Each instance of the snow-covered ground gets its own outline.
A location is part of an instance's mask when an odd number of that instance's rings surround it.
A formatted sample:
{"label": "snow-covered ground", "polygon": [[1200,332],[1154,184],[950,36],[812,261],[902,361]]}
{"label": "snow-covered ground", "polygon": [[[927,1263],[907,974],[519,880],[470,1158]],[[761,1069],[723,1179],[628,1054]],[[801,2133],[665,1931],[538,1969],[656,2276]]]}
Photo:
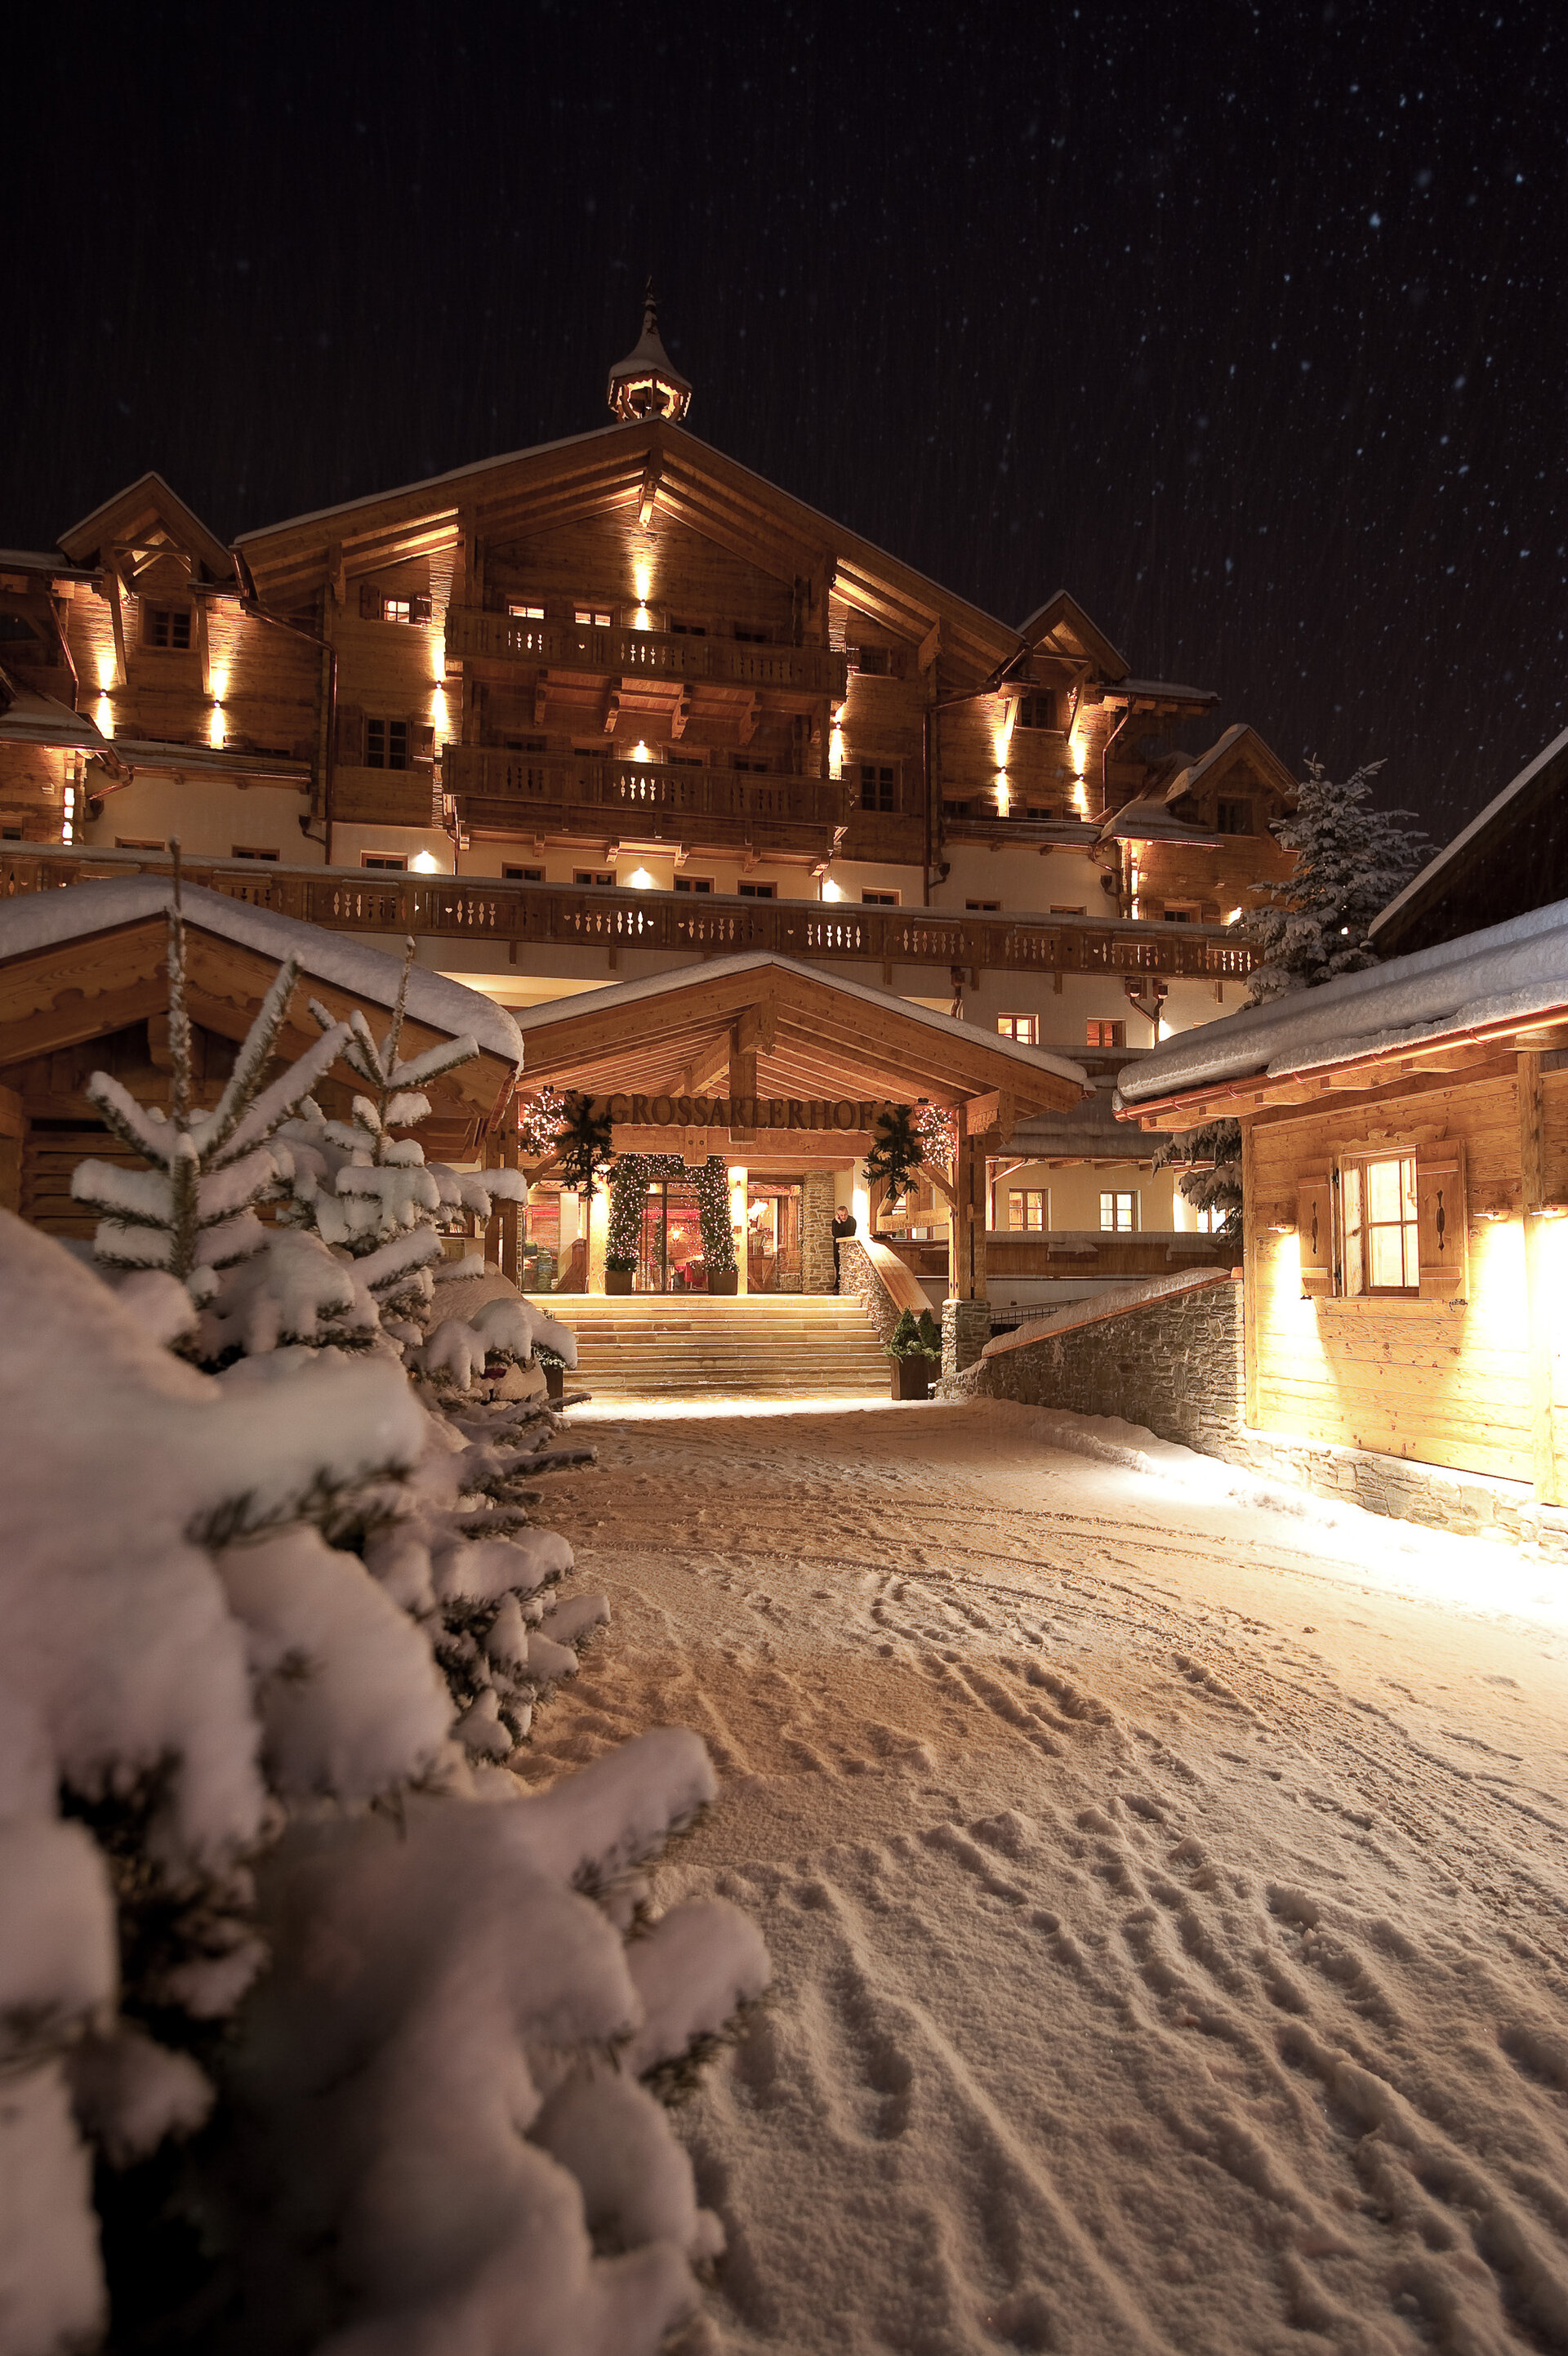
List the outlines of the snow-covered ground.
{"label": "snow-covered ground", "polygon": [[614,1607],[615,1633],[540,1717],[527,1773],[542,1780],[652,1724],[699,1730],[724,1777],[719,1804],[659,1871],[660,1901],[716,1891],[758,1921],[775,1960],[774,1989],[680,2115],[703,2200],[722,2214],[729,2242],[686,2351],[1451,2351],[1459,2356],[1568,2345],[1567,1581],[1503,1546],[1437,1537],[1353,1512],[1280,1511],[1220,1466],[1156,1449],[1149,1469],[1065,1451],[1051,1438],[1107,1439],[1000,1402],[800,1412],[706,1402],[706,1413],[581,1409],[602,1459],[546,1509]]}

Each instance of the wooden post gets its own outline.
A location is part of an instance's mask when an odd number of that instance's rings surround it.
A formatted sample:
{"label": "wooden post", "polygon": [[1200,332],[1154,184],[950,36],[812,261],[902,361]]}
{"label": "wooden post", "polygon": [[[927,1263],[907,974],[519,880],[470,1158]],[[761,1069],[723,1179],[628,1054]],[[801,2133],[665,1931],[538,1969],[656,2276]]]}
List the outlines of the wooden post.
{"label": "wooden post", "polygon": [[1243,1212],[1243,1280],[1242,1292],[1245,1417],[1247,1428],[1257,1429],[1259,1418],[1258,1350],[1260,1340],[1258,1300],[1259,1296],[1258,1248],[1260,1232],[1256,1177],[1256,1159],[1252,1121],[1243,1119],[1240,1123]]}
{"label": "wooden post", "polygon": [[959,1301],[987,1301],[985,1203],[986,1157],[983,1139],[969,1135],[961,1107],[954,1173],[953,1199],[950,1208],[949,1263],[949,1299]]}
{"label": "wooden post", "polygon": [[1528,1052],[1518,1055],[1518,1090],[1529,1370],[1530,1374],[1531,1446],[1535,1496],[1539,1503],[1556,1505],[1562,1502],[1555,1443],[1553,1404],[1553,1333],[1542,1235],[1544,1202],[1543,1130],[1540,1054]]}
{"label": "wooden post", "polygon": [[731,1162],[727,1167],[728,1194],[732,1232],[738,1221],[739,1236],[736,1242],[737,1270],[737,1297],[748,1296],[748,1209],[747,1194],[748,1173],[745,1166]]}

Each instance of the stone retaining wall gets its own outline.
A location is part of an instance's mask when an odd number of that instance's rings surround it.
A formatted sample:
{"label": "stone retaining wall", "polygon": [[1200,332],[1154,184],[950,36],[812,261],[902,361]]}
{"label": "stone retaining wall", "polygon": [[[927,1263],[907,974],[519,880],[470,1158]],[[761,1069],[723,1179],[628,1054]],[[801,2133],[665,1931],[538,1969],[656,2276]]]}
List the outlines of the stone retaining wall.
{"label": "stone retaining wall", "polygon": [[1536,1505],[1527,1485],[1313,1440],[1261,1433],[1245,1426],[1242,1289],[1240,1281],[1227,1279],[1094,1316],[1092,1302],[1079,1303],[1084,1321],[1031,1342],[1008,1341],[940,1387],[944,1398],[994,1397],[1088,1415],[1117,1418],[1244,1469],[1393,1517],[1472,1535],[1493,1533],[1538,1545],[1553,1561],[1568,1562],[1568,1510]]}
{"label": "stone retaining wall", "polygon": [[848,1237],[840,1242],[841,1293],[858,1296],[865,1306],[880,1342],[886,1344],[897,1323],[900,1312],[891,1300],[860,1238]]}

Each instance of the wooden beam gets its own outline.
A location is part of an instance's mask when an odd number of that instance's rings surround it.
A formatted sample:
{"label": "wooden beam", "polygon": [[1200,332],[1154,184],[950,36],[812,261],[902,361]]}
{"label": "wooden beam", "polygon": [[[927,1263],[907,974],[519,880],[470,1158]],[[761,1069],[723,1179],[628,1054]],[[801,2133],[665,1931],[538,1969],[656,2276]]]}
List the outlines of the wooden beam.
{"label": "wooden beam", "polygon": [[1553,1372],[1553,1322],[1545,1248],[1544,1129],[1540,1053],[1530,1052],[1519,1055],[1517,1081],[1527,1305],[1527,1341],[1530,1397],[1530,1438],[1534,1488],[1537,1502],[1552,1505],[1563,1503],[1554,1433]]}
{"label": "wooden beam", "polygon": [[109,605],[114,653],[114,669],[113,684],[115,689],[124,690],[127,683],[126,652],[120,575],[111,566],[105,572],[105,590]]}

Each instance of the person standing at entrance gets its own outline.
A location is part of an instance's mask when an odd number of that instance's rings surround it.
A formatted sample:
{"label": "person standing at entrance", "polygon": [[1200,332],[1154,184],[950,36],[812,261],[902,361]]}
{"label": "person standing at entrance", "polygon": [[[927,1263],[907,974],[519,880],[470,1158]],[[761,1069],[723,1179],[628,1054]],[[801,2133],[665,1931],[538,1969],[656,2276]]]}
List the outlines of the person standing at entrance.
{"label": "person standing at entrance", "polygon": [[831,1226],[833,1247],[834,1281],[835,1295],[841,1289],[840,1247],[843,1240],[854,1237],[857,1231],[857,1223],[852,1209],[843,1206],[835,1211]]}

